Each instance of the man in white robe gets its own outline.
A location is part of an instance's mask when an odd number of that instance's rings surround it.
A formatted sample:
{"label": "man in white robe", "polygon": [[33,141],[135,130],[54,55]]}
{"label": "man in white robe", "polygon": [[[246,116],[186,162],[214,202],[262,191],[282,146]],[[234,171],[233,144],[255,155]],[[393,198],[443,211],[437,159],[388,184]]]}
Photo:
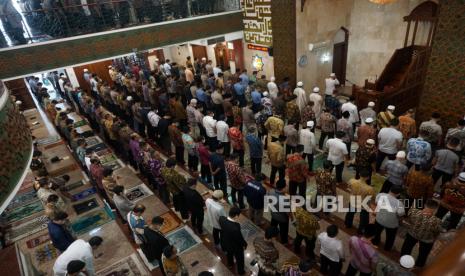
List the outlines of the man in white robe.
{"label": "man in white robe", "polygon": [[299,81],[297,84],[297,86],[294,91],[293,94],[297,96],[296,101],[296,103],[300,111],[301,112],[307,104],[307,96],[305,90],[301,87],[303,87],[303,82]]}
{"label": "man in white robe", "polygon": [[320,91],[319,87],[314,87],[313,91],[314,92],[310,94],[309,99],[310,101],[314,103],[313,110],[315,112],[316,120],[319,126],[319,121],[322,110],[323,104],[323,98],[320,94],[319,91]]}

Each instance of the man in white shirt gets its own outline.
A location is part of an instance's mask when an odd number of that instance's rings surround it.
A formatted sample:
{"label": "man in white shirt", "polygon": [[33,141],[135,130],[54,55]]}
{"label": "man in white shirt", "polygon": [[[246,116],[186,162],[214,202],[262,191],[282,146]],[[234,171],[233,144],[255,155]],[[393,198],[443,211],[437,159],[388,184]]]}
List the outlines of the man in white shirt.
{"label": "man in white shirt", "polygon": [[398,227],[399,227],[399,218],[405,215],[404,205],[398,198],[398,197],[402,190],[402,187],[398,185],[393,185],[388,193],[379,193],[376,197],[377,210],[376,214],[375,229],[375,236],[372,240],[373,244],[378,245],[380,242],[381,234],[383,230],[386,230],[386,239],[385,243],[384,250],[389,251],[392,249],[395,239]]}
{"label": "man in white shirt", "polygon": [[64,85],[67,79],[66,78],[65,74],[63,72],[62,74],[61,72],[60,77],[58,81],[60,90],[64,93],[65,93],[65,90]]}
{"label": "man in white shirt", "polygon": [[403,141],[403,137],[402,133],[398,130],[399,120],[395,117],[391,122],[391,126],[383,128],[379,131],[378,136],[378,151],[376,161],[376,171],[379,171],[384,160],[386,156],[391,160],[395,160],[396,154],[400,149]]}
{"label": "man in white shirt", "polygon": [[335,225],[329,225],[326,230],[326,232],[323,232],[318,235],[318,239],[320,246],[320,266],[322,274],[335,275],[339,275],[341,270],[344,259],[344,254],[343,245],[341,240],[336,238],[338,231],[338,227]]}
{"label": "man in white shirt", "polygon": [[329,78],[325,79],[326,88],[325,91],[325,95],[327,96],[331,96],[335,90],[337,85],[339,85],[340,84],[337,78],[336,77],[335,73],[331,73]]}
{"label": "man in white shirt", "polygon": [[163,71],[166,76],[171,76],[171,67],[170,63],[169,65],[170,61],[168,58],[165,63],[164,61],[163,65],[162,63],[163,67]]}
{"label": "man in white shirt", "polygon": [[341,106],[341,113],[347,111],[349,112],[350,116],[348,120],[352,124],[353,128],[353,133],[355,133],[356,125],[360,120],[357,106],[354,104],[355,100],[355,98],[354,96],[350,96],[349,101],[345,103]]}
{"label": "man in white shirt", "polygon": [[303,88],[303,82],[299,81],[297,84],[297,86],[294,90],[293,94],[297,97],[296,99],[296,103],[299,108],[300,112],[302,112],[302,111],[307,104],[307,98],[305,90]]}
{"label": "man in white shirt", "polygon": [[216,124],[216,134],[218,142],[219,143],[223,145],[223,152],[224,156],[229,156],[230,154],[230,143],[228,134],[229,128],[228,124],[224,121],[224,115],[220,115],[220,117]]}
{"label": "man in white shirt", "polygon": [[210,222],[213,227],[213,233],[214,243],[217,248],[221,247],[220,246],[220,240],[221,228],[219,224],[219,218],[222,216],[227,216],[226,212],[224,208],[220,201],[223,197],[223,192],[220,190],[215,190],[212,195],[212,198],[206,199],[205,203],[207,211],[207,216]]}
{"label": "man in white shirt", "polygon": [[328,150],[328,155],[327,160],[331,161],[333,165],[336,169],[336,180],[338,183],[342,183],[342,174],[344,167],[344,161],[348,159],[348,154],[347,145],[341,140],[345,135],[345,133],[341,131],[336,131],[336,138],[329,139],[326,143]]}
{"label": "man in white shirt", "polygon": [[314,133],[310,130],[312,130],[314,126],[314,122],[312,121],[308,121],[306,125],[306,128],[301,129],[299,132],[299,144],[303,145],[304,150],[303,151],[303,155],[302,155],[304,159],[307,158],[308,160],[308,167],[310,172],[314,171],[313,170],[313,160],[314,154],[313,156],[315,145],[316,147],[316,142]]}
{"label": "man in white shirt", "polygon": [[275,82],[275,78],[274,76],[270,78],[270,82],[268,82],[267,87],[267,89],[270,94],[270,98],[273,100],[277,98],[279,91],[278,87]]}
{"label": "man in white shirt", "polygon": [[216,123],[218,122],[213,118],[214,114],[215,113],[211,110],[207,110],[207,115],[203,117],[202,123],[205,129],[206,133],[206,139],[207,143],[212,150],[214,150],[216,146],[217,142]]}
{"label": "man in white shirt", "polygon": [[213,68],[213,73],[216,79],[217,77],[218,79],[218,74],[221,73],[222,73],[222,69],[220,67],[216,66]]}
{"label": "man in white shirt", "polygon": [[374,120],[377,116],[377,112],[372,109],[375,107],[375,103],[371,101],[370,101],[367,106],[367,107],[363,109],[359,112],[361,123],[363,125],[365,124],[365,120],[368,118],[373,118]]}
{"label": "man in white shirt", "polygon": [[322,112],[323,103],[323,99],[321,95],[319,93],[320,90],[319,87],[314,87],[313,89],[313,93],[311,93],[308,100],[314,103],[313,110],[315,113],[316,120],[318,125],[319,125],[320,116]]}
{"label": "man in white shirt", "polygon": [[93,251],[95,250],[102,244],[103,240],[100,236],[94,236],[87,242],[81,239],[74,241],[62,254],[58,256],[53,267],[54,276],[63,276],[67,275],[67,264],[73,260],[78,260],[82,261],[86,263],[86,270],[88,276],[94,276],[95,272],[93,262]]}

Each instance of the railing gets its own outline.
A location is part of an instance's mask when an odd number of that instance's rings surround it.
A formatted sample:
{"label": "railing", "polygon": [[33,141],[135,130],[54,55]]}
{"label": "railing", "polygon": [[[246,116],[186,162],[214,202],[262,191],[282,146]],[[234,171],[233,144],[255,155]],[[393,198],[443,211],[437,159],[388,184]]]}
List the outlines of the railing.
{"label": "railing", "polygon": [[[120,0],[110,1],[80,0],[81,5],[71,5],[61,6],[58,1],[44,0],[40,7],[30,7],[31,0],[24,0],[21,4],[10,2],[15,0],[5,0],[5,4],[0,7],[0,48],[56,39],[141,25],[222,12],[240,10],[240,0]],[[87,3],[94,1],[98,3]],[[71,3],[69,0],[64,3]]]}

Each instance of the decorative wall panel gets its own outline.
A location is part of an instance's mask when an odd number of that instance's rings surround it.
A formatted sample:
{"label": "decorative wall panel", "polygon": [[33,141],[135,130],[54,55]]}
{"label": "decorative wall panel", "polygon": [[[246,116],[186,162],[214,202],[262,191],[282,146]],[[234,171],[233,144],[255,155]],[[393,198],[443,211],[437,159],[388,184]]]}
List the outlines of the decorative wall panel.
{"label": "decorative wall panel", "polygon": [[0,82],[0,169],[0,214],[7,204],[6,199],[12,199],[11,195],[19,184],[20,179],[28,168],[31,156],[32,146],[31,135],[25,119],[20,113],[17,107],[10,99],[8,92],[4,91],[3,83]]}
{"label": "decorative wall panel", "polygon": [[139,28],[108,33],[42,44],[37,44],[21,48],[11,49],[6,49],[0,52],[0,79],[9,78],[47,70],[55,68],[59,68],[130,53],[135,49],[140,51],[184,42],[243,30],[242,17],[242,12],[238,11],[230,13],[214,15],[206,17],[192,18],[170,22],[166,22]]}
{"label": "decorative wall panel", "polygon": [[451,127],[455,127],[456,123],[459,119],[464,117],[465,87],[465,1],[461,0],[441,0],[440,5],[439,20],[433,42],[431,54],[423,93],[421,98],[417,116],[419,121],[423,121],[428,119],[432,112],[436,111],[441,114],[441,123],[444,131]]}
{"label": "decorative wall panel", "polygon": [[285,76],[290,78],[291,85],[295,85],[296,81],[296,63],[297,59],[296,54],[296,4],[295,0],[280,0],[278,1],[272,1],[272,5],[271,7],[273,20],[273,24],[280,27],[273,30],[273,48],[274,68],[274,72],[277,82],[280,83]]}
{"label": "decorative wall panel", "polygon": [[273,46],[272,30],[271,17],[272,19],[271,6],[271,0],[241,0],[241,5],[243,12],[244,36],[244,40],[248,43],[258,44],[266,46]]}

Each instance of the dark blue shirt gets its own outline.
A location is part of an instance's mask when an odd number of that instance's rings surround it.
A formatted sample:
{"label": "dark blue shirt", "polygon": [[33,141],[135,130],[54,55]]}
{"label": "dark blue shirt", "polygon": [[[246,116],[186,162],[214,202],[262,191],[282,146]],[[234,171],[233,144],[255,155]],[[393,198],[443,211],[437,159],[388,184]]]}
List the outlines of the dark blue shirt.
{"label": "dark blue shirt", "polygon": [[246,140],[249,145],[249,149],[250,157],[253,158],[262,158],[263,154],[263,148],[262,141],[255,135],[251,134],[247,134],[246,136]]}
{"label": "dark blue shirt", "polygon": [[212,170],[215,171],[219,168],[220,169],[218,173],[216,175],[220,176],[224,175],[224,176],[226,175],[225,168],[224,158],[222,155],[215,153],[214,153],[210,155],[210,163],[212,167]]}
{"label": "dark blue shirt", "polygon": [[56,248],[62,252],[64,252],[73,241],[74,243],[74,239],[70,233],[63,225],[57,224],[52,221],[51,220],[48,224],[48,229],[50,238],[53,244]]}
{"label": "dark blue shirt", "polygon": [[338,117],[341,104],[337,98],[330,96],[326,96],[325,99],[325,106],[329,109],[330,109],[331,114],[332,114],[337,117]]}
{"label": "dark blue shirt", "polygon": [[256,90],[255,90],[251,93],[251,97],[254,104],[259,104],[261,103],[261,99],[262,97],[260,93]]}
{"label": "dark blue shirt", "polygon": [[196,96],[197,100],[204,103],[206,102],[206,98],[205,91],[201,88],[196,91]]}
{"label": "dark blue shirt", "polygon": [[251,208],[256,209],[263,209],[264,207],[264,197],[266,193],[265,189],[260,182],[256,181],[249,181],[244,188],[244,195],[246,196],[248,204],[249,204]]}

